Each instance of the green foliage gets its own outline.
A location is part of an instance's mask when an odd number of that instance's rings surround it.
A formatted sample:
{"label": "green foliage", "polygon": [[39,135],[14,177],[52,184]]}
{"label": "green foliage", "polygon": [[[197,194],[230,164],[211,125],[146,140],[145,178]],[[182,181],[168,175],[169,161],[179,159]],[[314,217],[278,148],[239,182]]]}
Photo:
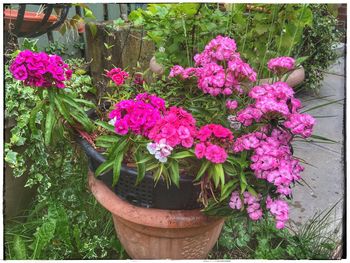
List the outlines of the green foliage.
{"label": "green foliage", "polygon": [[39,192],[31,208],[22,216],[9,221],[5,223],[5,255],[7,259],[113,259],[117,258],[122,259],[127,257],[119,241],[116,237],[112,219],[110,213],[98,204],[86,187],[87,161],[83,153],[74,148],[71,144],[63,141],[49,155],[57,161],[50,162],[50,169],[45,175],[51,186],[48,190]]}
{"label": "green foliage", "polygon": [[246,218],[240,218],[234,217],[227,219],[217,245],[211,253],[210,258],[224,258],[237,259],[239,258],[252,259],[330,259],[339,241],[339,238],[333,228],[334,223],[330,219],[334,206],[333,207],[320,213],[316,213],[306,224],[301,227],[294,226],[288,229],[280,230],[276,229],[274,220],[270,217],[265,218],[257,222],[253,222]]}
{"label": "green foliage", "polygon": [[312,12],[308,5],[302,4],[255,4],[260,10],[247,8],[247,4],[226,4],[224,9],[216,4],[187,4],[149,4],[147,10],[137,9],[130,14],[129,18],[136,25],[143,25],[147,33],[147,38],[153,41],[158,49],[156,56],[157,61],[166,66],[177,64],[184,66],[193,66],[193,56],[197,53],[202,51],[204,47],[211,39],[220,34],[232,37],[236,40],[238,49],[242,57],[249,62],[258,73],[260,77],[267,77],[266,62],[273,57],[285,55],[290,55],[293,49],[302,40],[303,30],[306,26],[312,26]]}
{"label": "green foliage", "polygon": [[323,71],[328,68],[336,57],[336,53],[333,49],[333,45],[339,42],[343,34],[336,28],[337,22],[336,16],[332,10],[332,5],[328,4],[310,4],[309,7],[311,9],[313,16],[313,26],[306,26],[303,33],[303,38],[300,44],[294,48],[293,53],[294,56],[308,56],[308,59],[303,64],[305,70],[306,78],[302,86],[306,89],[310,89],[317,93],[319,90],[320,84],[323,79]]}

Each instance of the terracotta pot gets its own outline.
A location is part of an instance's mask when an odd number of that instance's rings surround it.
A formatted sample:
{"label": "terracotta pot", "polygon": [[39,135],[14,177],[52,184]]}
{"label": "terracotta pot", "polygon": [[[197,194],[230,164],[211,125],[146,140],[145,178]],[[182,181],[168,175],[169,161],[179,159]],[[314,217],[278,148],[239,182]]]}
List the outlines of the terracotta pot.
{"label": "terracotta pot", "polygon": [[[290,74],[285,82],[291,87],[294,87],[300,84],[301,83],[305,80],[305,71],[303,67],[302,67],[295,70]],[[272,79],[271,78],[267,78],[265,79],[261,79],[259,83],[259,84],[263,84],[271,82]]]}
{"label": "terracotta pot", "polygon": [[100,204],[112,213],[115,228],[119,239],[129,256],[135,259],[205,259],[217,240],[224,222],[224,218],[207,217],[198,210],[167,210],[137,207],[126,202],[121,199],[116,195],[101,181],[95,178],[91,170],[88,175],[89,186],[92,193]]}
{"label": "terracotta pot", "polygon": [[158,75],[162,75],[164,72],[164,66],[160,64],[159,65],[156,61],[156,58],[153,56],[150,61],[150,70],[154,73]]}
{"label": "terracotta pot", "polygon": [[[43,13],[34,12],[26,11],[24,15],[23,22],[20,29],[21,32],[28,32],[32,31],[35,27],[41,23],[43,19],[45,14]],[[9,31],[12,29],[10,24],[14,24],[16,21],[18,13],[18,10],[10,9],[5,9],[4,12],[5,29]],[[43,27],[43,28],[47,28],[57,21],[58,17],[54,15],[50,15],[46,23]]]}

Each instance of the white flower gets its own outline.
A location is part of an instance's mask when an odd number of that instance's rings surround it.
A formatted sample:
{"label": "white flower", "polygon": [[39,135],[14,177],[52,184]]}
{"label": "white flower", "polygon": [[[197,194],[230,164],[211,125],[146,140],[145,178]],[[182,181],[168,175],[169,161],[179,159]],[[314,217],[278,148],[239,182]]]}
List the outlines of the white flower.
{"label": "white flower", "polygon": [[108,123],[113,126],[115,125],[116,121],[116,117],[115,117],[108,122]]}
{"label": "white flower", "polygon": [[159,52],[164,53],[165,52],[165,48],[164,47],[160,47],[159,50]]}
{"label": "white flower", "polygon": [[155,143],[151,143],[151,142],[147,144],[147,150],[148,150],[150,154],[154,155],[157,151],[157,144]]}

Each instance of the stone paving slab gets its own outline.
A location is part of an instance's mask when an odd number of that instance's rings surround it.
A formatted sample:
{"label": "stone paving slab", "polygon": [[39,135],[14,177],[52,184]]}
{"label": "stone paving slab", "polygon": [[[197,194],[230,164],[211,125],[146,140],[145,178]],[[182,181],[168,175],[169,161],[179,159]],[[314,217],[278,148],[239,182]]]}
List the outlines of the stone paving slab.
{"label": "stone paving slab", "polygon": [[[306,109],[325,103],[329,101],[343,99],[340,102],[310,111],[313,116],[317,116],[314,134],[326,137],[334,140],[338,142],[333,144],[313,144],[302,142],[296,142],[293,144],[295,156],[302,158],[314,166],[306,165],[302,177],[311,188],[305,186],[296,185],[293,192],[294,193],[290,214],[291,221],[299,225],[303,224],[317,212],[328,209],[338,201],[343,198],[345,189],[344,154],[343,150],[344,140],[344,94],[345,88],[344,65],[344,58],[340,58],[336,62],[325,74],[325,77],[320,90],[319,97],[330,96],[322,99],[317,99],[313,95],[303,92],[298,95]],[[341,220],[343,211],[342,202],[340,202],[335,210],[334,217]],[[319,116],[332,116],[323,118]]]}

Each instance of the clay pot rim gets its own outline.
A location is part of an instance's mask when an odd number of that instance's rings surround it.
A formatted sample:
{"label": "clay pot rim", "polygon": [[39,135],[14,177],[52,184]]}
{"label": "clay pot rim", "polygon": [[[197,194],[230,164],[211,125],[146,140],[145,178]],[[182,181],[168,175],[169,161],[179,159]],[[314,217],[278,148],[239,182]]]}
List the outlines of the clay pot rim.
{"label": "clay pot rim", "polygon": [[100,180],[96,179],[92,171],[88,171],[88,182],[90,190],[100,204],[114,215],[128,221],[132,222],[136,224],[159,228],[189,228],[198,227],[222,220],[222,217],[209,217],[203,214],[199,209],[193,210],[170,210],[138,207],[127,202],[121,199]]}
{"label": "clay pot rim", "polygon": [[[29,11],[25,11],[24,17],[24,21],[31,22],[41,22],[45,14],[44,13],[40,13]],[[4,12],[4,18],[7,20],[14,20],[17,18],[18,14],[18,10],[16,9],[5,9]],[[57,16],[54,15],[50,15],[47,21],[47,23],[53,23],[57,21]]]}

